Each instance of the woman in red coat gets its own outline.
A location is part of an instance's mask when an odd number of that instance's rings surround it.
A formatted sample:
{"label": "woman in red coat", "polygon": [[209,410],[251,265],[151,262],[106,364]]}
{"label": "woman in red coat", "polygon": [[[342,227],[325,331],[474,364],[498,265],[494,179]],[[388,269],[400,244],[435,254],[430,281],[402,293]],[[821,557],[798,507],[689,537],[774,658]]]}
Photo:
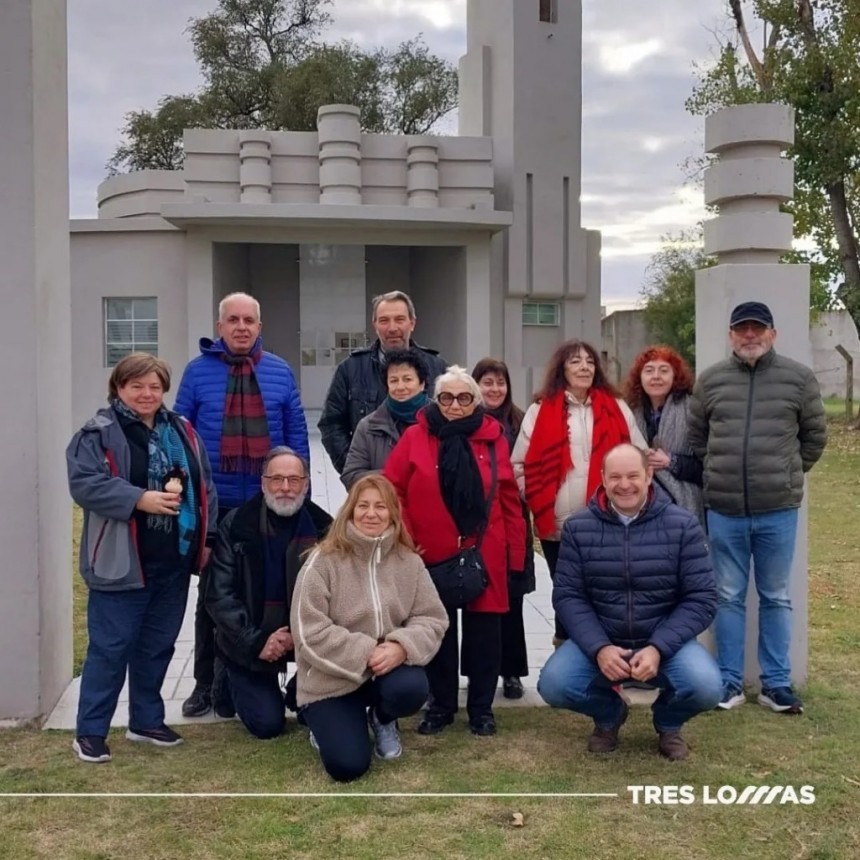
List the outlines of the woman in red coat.
{"label": "woman in red coat", "polygon": [[[435,400],[418,413],[418,423],[407,429],[389,456],[383,472],[397,490],[405,522],[428,567],[456,555],[460,546],[474,545],[486,520],[488,497],[492,483],[490,447],[495,448],[496,486],[480,550],[490,579],[487,589],[463,610],[462,673],[469,678],[467,709],[472,733],[483,736],[496,734],[492,705],[501,661],[501,617],[508,609],[507,571],[522,572],[525,558],[525,526],[507,444],[501,425],[484,413],[481,389],[465,369],[453,365],[435,381]],[[427,667],[431,694],[430,705],[417,730],[423,734],[437,734],[452,722],[458,707],[457,609],[447,607],[450,623],[439,651]]]}

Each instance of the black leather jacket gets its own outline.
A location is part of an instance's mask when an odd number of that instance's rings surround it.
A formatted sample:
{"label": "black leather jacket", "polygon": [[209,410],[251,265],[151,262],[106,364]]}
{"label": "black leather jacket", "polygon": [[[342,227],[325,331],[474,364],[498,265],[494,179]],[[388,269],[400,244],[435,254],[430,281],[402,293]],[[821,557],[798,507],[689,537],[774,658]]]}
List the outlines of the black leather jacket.
{"label": "black leather jacket", "polygon": [[[360,420],[375,410],[387,396],[387,388],[382,367],[382,352],[378,340],[369,347],[356,351],[337,367],[318,423],[324,447],[329,455],[338,474],[342,474],[353,434]],[[436,351],[414,343],[410,345],[422,354],[428,370],[427,391],[431,394],[436,377],[445,371],[447,364]]]}
{"label": "black leather jacket", "polygon": [[[274,662],[261,661],[258,656],[269,636],[261,629],[264,609],[265,575],[265,553],[260,531],[261,510],[265,502],[260,492],[244,505],[230,512],[219,526],[217,542],[209,565],[204,605],[215,623],[215,638],[218,651],[225,660],[242,668],[254,671],[273,672],[283,671],[286,661],[292,659],[292,652],[282,660]],[[285,564],[288,609],[303,560],[302,553],[317,541],[305,539],[292,540],[287,549]],[[324,535],[333,519],[321,508],[309,500],[303,505],[316,529],[318,541]]]}

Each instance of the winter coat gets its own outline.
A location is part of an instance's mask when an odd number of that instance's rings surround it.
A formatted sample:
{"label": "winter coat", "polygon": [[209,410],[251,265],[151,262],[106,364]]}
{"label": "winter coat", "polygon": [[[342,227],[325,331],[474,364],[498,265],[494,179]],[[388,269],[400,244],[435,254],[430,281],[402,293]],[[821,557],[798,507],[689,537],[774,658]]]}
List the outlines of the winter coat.
{"label": "winter coat", "polygon": [[[283,671],[291,653],[281,660],[272,662],[259,659],[259,654],[268,639],[268,634],[262,630],[266,579],[264,539],[261,534],[260,524],[264,500],[261,492],[244,505],[228,513],[219,527],[217,540],[207,572],[205,606],[215,626],[215,641],[221,655],[229,662],[250,671],[273,672]],[[308,499],[303,506],[316,528],[316,536],[295,537],[288,545],[285,560],[287,607],[291,605],[297,578],[302,565],[302,555],[323,537],[332,520],[328,513]]]}
{"label": "winter coat", "polygon": [[347,531],[353,550],[349,556],[314,550],[301,570],[292,603],[291,620],[297,667],[297,699],[300,707],[323,699],[348,695],[372,678],[367,659],[380,642],[398,642],[406,651],[406,665],[424,666],[436,655],[449,622],[447,614],[420,557],[401,545],[395,546],[391,528],[379,538],[366,537],[349,522]]}
{"label": "winter coat", "polygon": [[[329,389],[318,424],[323,444],[338,474],[343,472],[352,437],[361,419],[373,412],[385,399],[388,393],[383,367],[383,352],[377,339],[370,347],[357,350],[338,366]],[[421,346],[413,342],[411,346],[422,354],[428,373],[426,390],[431,393],[436,377],[445,371],[447,364],[435,350]]]}
{"label": "winter coat", "polygon": [[[494,446],[497,464],[497,485],[480,551],[487,569],[489,585],[467,608],[473,611],[502,613],[508,611],[507,571],[523,571],[525,562],[525,524],[516,483],[514,479],[506,440],[501,423],[486,415],[482,425],[468,438],[483,481],[485,499],[492,483],[489,446]],[[458,529],[442,498],[438,475],[440,439],[430,434],[425,414],[420,410],[416,424],[406,430],[387,460],[382,473],[395,485],[407,527],[428,566],[455,556],[458,551]]]}
{"label": "winter coat", "polygon": [[[570,442],[570,452],[574,467],[567,475],[560,487],[555,501],[555,517],[559,536],[566,519],[573,513],[584,508],[587,502],[587,489],[589,466],[592,449],[593,415],[590,397],[583,405],[568,393],[566,397],[568,406],[568,435]],[[530,406],[524,416],[511,458],[520,493],[525,496],[524,465],[541,403],[537,402]],[[644,449],[648,447],[626,402],[618,398],[618,404],[627,423],[632,444]]]}
{"label": "winter coat", "polygon": [[[99,591],[126,591],[145,587],[145,571],[141,569],[135,513],[137,503],[146,490],[131,483],[131,452],[126,436],[113,409],[105,408],[97,412],[73,437],[66,450],[66,458],[70,493],[73,499],[83,510],[83,522],[79,558],[79,571],[89,589]],[[197,572],[202,565],[202,553],[208,538],[213,540],[217,522],[218,500],[205,449],[189,422],[181,416],[168,412],[169,421],[179,433],[188,453],[195,458],[200,481],[196,488],[198,545],[191,569]]]}
{"label": "winter coat", "polygon": [[341,478],[347,490],[364,474],[381,471],[390,453],[400,438],[400,432],[388,408],[387,403],[383,402],[376,410],[359,422],[352,437]]}
{"label": "winter coat", "polygon": [[688,439],[694,452],[704,460],[704,502],[706,507],[726,516],[741,516],[799,507],[803,499],[804,475],[821,458],[826,442],[826,419],[817,379],[808,367],[776,353],[771,349],[751,367],[735,355],[708,368],[699,377],[692,396]]}
{"label": "winter coat", "polygon": [[553,606],[570,638],[593,660],[601,648],[609,644],[636,650],[652,644],[666,660],[710,625],[716,612],[716,585],[703,530],[695,516],[674,504],[662,488],[652,485],[646,505],[635,520],[626,526],[609,505],[605,490],[601,486],[585,509],[571,516],[564,526],[553,591]]}
{"label": "winter coat", "polygon": [[[223,508],[236,508],[251,498],[261,490],[260,476],[243,473],[225,473],[220,471],[220,450],[226,393],[230,366],[220,357],[229,352],[221,339],[200,338],[200,354],[187,365],[180,382],[174,406],[175,411],[187,418],[203,440],[213,469],[213,478],[218,491],[219,503]],[[253,368],[265,404],[271,447],[285,445],[309,460],[309,448],[307,426],[294,375],[288,363],[272,353],[264,351],[260,360]]]}

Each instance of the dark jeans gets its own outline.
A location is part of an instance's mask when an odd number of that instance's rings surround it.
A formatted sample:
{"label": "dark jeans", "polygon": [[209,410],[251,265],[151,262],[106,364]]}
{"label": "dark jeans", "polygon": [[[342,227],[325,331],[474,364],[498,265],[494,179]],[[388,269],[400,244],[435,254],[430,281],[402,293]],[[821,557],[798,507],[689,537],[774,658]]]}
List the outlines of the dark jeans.
{"label": "dark jeans", "polygon": [[260,739],[270,739],[281,734],[285,727],[285,706],[284,697],[279,685],[278,673],[248,671],[226,663],[226,672],[233,704],[240,719],[250,733]]}
{"label": "dark jeans", "polygon": [[468,677],[467,710],[470,719],[491,714],[501,664],[501,613],[462,611],[462,650],[458,662],[458,610],[446,607],[450,623],[439,650],[426,668],[432,697],[430,711],[453,714],[458,710],[459,663],[462,667],[462,674]]}
{"label": "dark jeans", "polygon": [[499,675],[503,677],[524,677],[528,675],[528,660],[523,615],[523,595],[515,594],[509,594],[509,611],[501,615],[501,658]]}
{"label": "dark jeans", "polygon": [[[548,540],[541,539],[540,543],[549,569],[551,579],[554,584],[555,573],[560,551],[560,541]],[[555,628],[554,637],[560,640],[566,640],[568,636],[557,615],[554,616]]]}
{"label": "dark jeans", "polygon": [[[215,625],[205,607],[205,594],[208,570],[204,568],[199,574],[198,581],[198,591],[195,609],[194,630],[194,656],[193,673],[196,684],[208,687],[212,686],[214,679],[214,670],[216,654],[215,643]],[[218,512],[218,526],[224,518],[233,508],[219,507]]]}
{"label": "dark jeans", "polygon": [[418,712],[428,695],[427,675],[422,667],[401,665],[387,674],[368,681],[352,693],[312,703],[301,709],[300,716],[313,733],[318,745],[323,766],[335,781],[346,782],[360,778],[370,767],[372,746],[368,731],[367,707],[373,707],[380,722],[386,723]]}
{"label": "dark jeans", "polygon": [[164,706],[161,689],[181,626],[186,604],[190,577],[188,571],[150,565],[145,572],[145,588],[130,591],[112,592],[89,590],[87,617],[89,643],[81,677],[77,723],[77,735],[106,737],[127,672],[129,681],[129,727],[135,729],[153,729],[164,724]]}

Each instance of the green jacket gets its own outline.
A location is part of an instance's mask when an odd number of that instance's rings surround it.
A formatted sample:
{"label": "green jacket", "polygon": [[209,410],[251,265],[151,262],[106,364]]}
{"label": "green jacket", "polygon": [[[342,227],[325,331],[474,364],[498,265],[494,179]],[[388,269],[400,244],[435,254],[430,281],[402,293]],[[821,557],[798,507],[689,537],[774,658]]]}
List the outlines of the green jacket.
{"label": "green jacket", "polygon": [[695,454],[704,460],[704,506],[726,516],[745,516],[801,506],[805,474],[820,459],[826,443],[826,421],[818,383],[812,371],[804,365],[776,353],[771,349],[752,368],[735,355],[708,368],[698,377],[690,402],[689,442]]}

